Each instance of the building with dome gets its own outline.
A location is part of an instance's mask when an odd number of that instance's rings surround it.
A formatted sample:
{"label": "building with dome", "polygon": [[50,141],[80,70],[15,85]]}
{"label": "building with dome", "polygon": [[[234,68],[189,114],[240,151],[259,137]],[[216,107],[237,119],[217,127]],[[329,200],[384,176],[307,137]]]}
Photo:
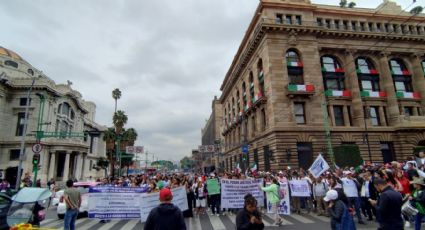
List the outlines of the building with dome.
{"label": "building with dome", "polygon": [[[102,131],[107,128],[95,122],[96,105],[92,102],[83,100],[82,95],[71,87],[72,83],[62,84],[57,84],[49,77],[26,61],[19,54],[0,46],[0,168],[1,176],[7,179],[11,184],[15,184],[18,169],[21,139],[24,132],[25,111],[27,103],[27,93],[34,79],[34,84],[29,102],[29,110],[27,134],[25,141],[25,156],[22,174],[32,174],[33,169],[32,160],[33,154],[32,147],[36,142],[36,130],[41,138],[42,150],[40,154],[40,169],[37,177],[45,184],[51,177],[58,181],[65,181],[69,179],[86,180],[90,178],[97,178],[104,175],[104,170],[96,170],[96,164],[99,159],[106,156],[105,143],[102,139]],[[91,133],[85,136],[84,133]]]}
{"label": "building with dome", "polygon": [[[220,167],[233,171],[237,163],[247,166],[256,163],[260,171],[279,170],[286,166],[308,168],[320,152],[330,162],[334,148],[355,146],[363,160],[377,163],[408,160],[419,149],[425,149],[425,33],[424,14],[415,15],[405,11],[394,2],[386,0],[375,9],[357,8],[313,4],[308,0],[261,0],[222,84],[220,101],[223,113],[223,124],[221,128],[223,155],[220,159]],[[243,154],[241,148],[245,144],[249,146],[249,153]]]}

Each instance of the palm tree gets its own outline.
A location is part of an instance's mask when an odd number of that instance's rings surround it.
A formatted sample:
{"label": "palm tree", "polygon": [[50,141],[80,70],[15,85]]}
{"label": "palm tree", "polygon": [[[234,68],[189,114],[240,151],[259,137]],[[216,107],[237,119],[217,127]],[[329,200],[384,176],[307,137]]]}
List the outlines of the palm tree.
{"label": "palm tree", "polygon": [[121,98],[121,91],[117,88],[113,90],[112,93],[112,97],[114,98],[115,102],[115,114],[117,111],[117,100]]}
{"label": "palm tree", "polygon": [[125,124],[127,123],[128,119],[127,115],[125,115],[124,111],[119,110],[114,114],[113,119],[113,123],[116,129],[116,134],[121,134],[122,129]]}
{"label": "palm tree", "polygon": [[130,146],[134,146],[134,143],[136,139],[137,141],[137,136],[138,136],[137,132],[134,128],[130,128],[125,131],[125,137],[128,142],[129,147]]}
{"label": "palm tree", "polygon": [[115,130],[113,127],[109,127],[104,133],[103,139],[106,143],[107,147],[107,150],[113,150],[114,148],[115,141],[116,137]]}

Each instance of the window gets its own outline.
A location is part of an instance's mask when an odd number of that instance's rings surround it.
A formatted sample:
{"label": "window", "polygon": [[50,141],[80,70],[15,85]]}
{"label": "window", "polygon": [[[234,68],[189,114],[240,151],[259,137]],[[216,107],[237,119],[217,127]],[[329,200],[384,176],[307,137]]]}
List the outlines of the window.
{"label": "window", "polygon": [[335,72],[338,70],[336,69],[341,69],[340,65],[336,59],[337,58],[335,58],[331,56],[323,56],[321,59],[323,71],[326,72]]}
{"label": "window", "polygon": [[296,23],[295,21],[296,25],[301,25],[302,23],[301,17],[302,16],[298,15],[295,17]]}
{"label": "window", "polygon": [[376,107],[372,106],[373,107],[370,107],[369,115],[370,115],[371,122],[373,126],[378,126],[380,125],[379,108],[380,107]]}
{"label": "window", "polygon": [[237,112],[241,112],[240,105],[240,95],[239,90],[237,90],[236,97],[237,103],[236,101],[237,107]]}
{"label": "window", "polygon": [[294,108],[295,120],[297,124],[306,124],[305,113],[304,107],[304,103],[297,102],[295,103],[294,104]]}
{"label": "window", "polygon": [[365,23],[364,22],[360,22],[360,29],[361,31],[365,31],[366,30],[365,27]]}
{"label": "window", "polygon": [[378,74],[374,67],[374,66],[371,61],[367,58],[360,57],[356,59],[357,76],[358,74],[359,84],[360,86],[362,91],[378,91],[380,90],[379,85],[379,79]]}
{"label": "window", "polygon": [[260,58],[257,64],[258,78],[260,90],[260,93],[263,95],[265,95],[265,89],[264,78],[263,63],[261,58]]}
{"label": "window", "polygon": [[34,71],[31,69],[29,69],[27,70],[28,74],[29,74],[33,76],[34,75]]}
{"label": "window", "polygon": [[371,23],[368,23],[369,30],[370,32],[374,32],[373,23],[369,22]]}
{"label": "window", "polygon": [[340,21],[338,20],[336,20],[334,21],[335,29],[339,30],[340,28]]}
{"label": "window", "polygon": [[423,73],[425,77],[425,60],[422,60],[422,63]]}
{"label": "window", "polygon": [[17,121],[16,136],[22,136],[24,133],[25,115],[25,113],[18,113],[17,117]]}
{"label": "window", "polygon": [[243,103],[243,104],[244,109],[247,104],[247,98],[246,89],[246,85],[244,81],[242,84]]}
{"label": "window", "polygon": [[266,128],[267,124],[267,119],[265,109],[262,109],[261,112],[262,124],[261,128],[263,132]]}
{"label": "window", "polygon": [[345,79],[344,72],[340,66],[341,66],[338,61],[334,57],[330,56],[324,56],[321,58],[322,68],[322,72],[325,88],[325,90],[345,90],[344,79]]}
{"label": "window", "polygon": [[286,24],[292,24],[292,15],[286,15],[285,20]]}
{"label": "window", "polygon": [[414,115],[413,111],[413,107],[407,106],[405,107],[404,108],[404,115],[409,116],[413,116]]}
{"label": "window", "polygon": [[255,116],[252,116],[251,121],[251,128],[252,130],[251,137],[255,137],[256,127],[256,121]]}
{"label": "window", "polygon": [[345,125],[344,120],[343,110],[343,106],[333,106],[335,122],[336,127],[337,126],[343,126]]}
{"label": "window", "polygon": [[348,30],[348,21],[343,21],[343,28],[344,30]]}
{"label": "window", "polygon": [[10,152],[9,160],[11,161],[15,161],[19,160],[20,154],[20,149],[11,149]]}
{"label": "window", "polygon": [[330,21],[331,20],[327,19],[325,21],[325,27],[329,29],[330,29]]}
{"label": "window", "polygon": [[298,53],[293,50],[288,50],[285,55],[287,64],[287,70],[288,74],[289,84],[304,84],[303,77],[303,66],[302,61],[301,63]]}
{"label": "window", "polygon": [[[22,106],[26,106],[27,104],[27,98],[20,98],[19,105]],[[32,101],[30,97],[29,104],[30,105],[31,105],[31,101]]]}
{"label": "window", "polygon": [[249,78],[250,94],[251,100],[253,100],[255,96],[254,85],[253,74],[251,70]]}
{"label": "window", "polygon": [[10,60],[7,60],[3,63],[7,66],[12,66],[10,67],[18,68],[18,63]]}
{"label": "window", "polygon": [[382,24],[381,23],[377,23],[376,26],[376,32],[383,32],[382,29]]}
{"label": "window", "polygon": [[281,14],[276,14],[276,18],[275,22],[281,24],[283,23],[283,15]]}
{"label": "window", "polygon": [[392,142],[381,142],[380,144],[381,154],[382,152],[383,162],[385,163],[389,163],[395,160],[395,154],[393,144]]}
{"label": "window", "polygon": [[393,78],[395,89],[396,91],[405,92],[412,92],[413,90],[411,82],[411,76],[406,66],[402,60],[398,59],[391,59],[389,62],[390,67]]}
{"label": "window", "polygon": [[321,18],[317,18],[317,25],[321,27],[322,26],[323,26],[322,20],[324,19]]}
{"label": "window", "polygon": [[353,21],[351,23],[352,30],[355,31],[357,30],[357,22]]}
{"label": "window", "polygon": [[313,152],[312,143],[310,142],[298,142],[297,145],[297,150],[299,167],[305,169],[307,169],[312,165],[313,161]]}

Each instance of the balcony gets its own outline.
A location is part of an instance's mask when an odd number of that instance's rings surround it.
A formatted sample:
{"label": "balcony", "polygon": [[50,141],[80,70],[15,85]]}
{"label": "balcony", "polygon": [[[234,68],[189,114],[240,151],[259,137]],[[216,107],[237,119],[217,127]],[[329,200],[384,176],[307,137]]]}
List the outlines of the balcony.
{"label": "balcony", "polygon": [[420,100],[421,98],[421,94],[418,92],[409,92],[397,91],[396,93],[396,97],[399,99],[407,99]]}
{"label": "balcony", "polygon": [[315,94],[315,89],[314,85],[308,84],[304,85],[288,84],[288,89],[287,96],[291,97],[292,98],[295,96],[305,96],[309,97]]}
{"label": "balcony", "polygon": [[387,93],[383,91],[361,91],[360,94],[362,98],[385,98],[387,97]]}
{"label": "balcony", "polygon": [[347,98],[351,98],[352,94],[351,96],[351,91],[347,90],[326,90],[325,93],[326,97],[332,97]]}
{"label": "balcony", "polygon": [[425,116],[416,116],[400,115],[398,121],[399,121],[397,125],[396,126],[396,130],[416,129],[424,129],[425,127]]}

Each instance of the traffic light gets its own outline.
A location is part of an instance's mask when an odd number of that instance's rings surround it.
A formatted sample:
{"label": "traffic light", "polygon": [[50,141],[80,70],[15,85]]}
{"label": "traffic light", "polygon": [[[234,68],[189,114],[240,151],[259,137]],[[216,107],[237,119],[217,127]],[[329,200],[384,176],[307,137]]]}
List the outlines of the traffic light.
{"label": "traffic light", "polygon": [[38,165],[40,161],[40,154],[38,153],[34,153],[33,158],[33,165]]}

